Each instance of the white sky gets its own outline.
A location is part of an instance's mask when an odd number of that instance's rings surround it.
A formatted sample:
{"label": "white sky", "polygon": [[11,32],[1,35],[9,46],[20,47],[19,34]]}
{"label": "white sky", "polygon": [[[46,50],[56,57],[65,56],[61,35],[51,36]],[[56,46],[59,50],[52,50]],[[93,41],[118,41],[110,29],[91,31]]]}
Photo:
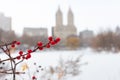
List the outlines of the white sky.
{"label": "white sky", "polygon": [[104,30],[110,28],[114,29],[117,25],[120,25],[120,0],[0,0],[0,12],[6,13],[4,14],[7,16],[11,16],[12,18],[12,29],[15,30],[16,33],[20,33],[21,35],[23,27],[46,27],[49,29],[49,33],[51,28],[51,27],[55,25],[55,15],[59,5],[63,13],[64,17],[64,24],[66,24],[67,20],[67,12],[69,8],[70,5],[72,10],[73,11],[75,19],[75,24],[78,29],[78,32],[83,30],[88,29],[93,30],[97,32],[101,30]]}

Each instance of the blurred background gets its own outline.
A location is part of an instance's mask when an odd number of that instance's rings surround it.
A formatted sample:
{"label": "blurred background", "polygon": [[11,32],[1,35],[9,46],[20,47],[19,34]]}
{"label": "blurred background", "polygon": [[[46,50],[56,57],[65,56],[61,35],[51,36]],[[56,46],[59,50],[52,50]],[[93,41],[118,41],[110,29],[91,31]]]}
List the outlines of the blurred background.
{"label": "blurred background", "polygon": [[[17,70],[22,70],[20,71],[27,72],[23,75],[17,75],[17,79],[22,80],[31,80],[31,74],[39,78],[36,80],[120,80],[120,43],[120,0],[0,0],[0,45],[4,43],[8,43],[15,40],[20,41],[22,45],[16,47],[12,49],[14,53],[18,53],[19,50],[23,50],[25,53],[27,49],[34,49],[38,41],[42,41],[44,45],[48,40],[48,36],[52,36],[54,39],[58,37],[62,40],[57,45],[49,47],[51,48],[49,49],[44,48],[42,52],[38,51],[33,54],[31,59],[26,61],[26,60],[18,66]],[[12,80],[11,76],[5,76],[0,74],[0,80]],[[6,58],[2,51],[0,51],[0,58],[2,59]],[[7,68],[8,66],[5,62],[3,66],[1,62],[0,66]]]}

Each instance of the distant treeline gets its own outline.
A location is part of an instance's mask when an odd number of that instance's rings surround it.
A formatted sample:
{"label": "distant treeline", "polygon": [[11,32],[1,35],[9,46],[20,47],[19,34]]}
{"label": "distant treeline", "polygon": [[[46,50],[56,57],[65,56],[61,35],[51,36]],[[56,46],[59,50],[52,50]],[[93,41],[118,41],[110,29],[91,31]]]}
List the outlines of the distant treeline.
{"label": "distant treeline", "polygon": [[[83,39],[81,37],[77,36],[69,36],[64,43],[65,44],[64,46],[60,46],[61,44],[61,43],[55,46],[54,48],[59,49],[74,49],[72,50],[79,49],[85,47],[90,47],[95,50],[98,51],[106,50],[107,51],[120,51],[120,33],[109,30],[108,31],[104,31],[94,36],[89,38]],[[25,35],[25,34],[19,37],[17,37],[19,36],[15,34],[14,31],[8,31],[6,32],[2,30],[0,30],[0,44],[3,44],[5,41],[5,43],[10,42],[16,40],[20,41],[23,45],[27,45],[29,47],[35,46],[35,45],[38,41],[42,41],[44,43],[48,40],[47,37],[41,36],[31,36]]]}
{"label": "distant treeline", "polygon": [[35,46],[35,45],[38,41],[42,41],[44,44],[47,40],[47,37],[41,36],[29,36],[25,34],[21,36],[16,35],[14,31],[6,31],[0,30],[0,44],[6,43],[9,42],[16,40],[20,41],[22,44],[25,44],[29,46],[29,47],[34,46]]}
{"label": "distant treeline", "polygon": [[104,31],[106,32],[102,32],[95,36],[92,40],[92,42],[91,47],[96,50],[100,51],[103,50],[109,51],[113,51],[117,52],[115,51],[120,51],[120,33],[115,32],[111,31]]}

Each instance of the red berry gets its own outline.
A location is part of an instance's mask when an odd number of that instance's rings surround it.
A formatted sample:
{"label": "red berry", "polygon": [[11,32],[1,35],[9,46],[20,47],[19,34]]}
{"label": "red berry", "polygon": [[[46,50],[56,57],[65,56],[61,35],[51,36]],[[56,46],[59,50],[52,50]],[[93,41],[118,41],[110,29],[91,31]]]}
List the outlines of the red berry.
{"label": "red berry", "polygon": [[38,42],[37,44],[40,48],[41,47],[43,43],[42,42]]}
{"label": "red berry", "polygon": [[23,51],[19,51],[19,52],[20,57],[23,53]]}
{"label": "red berry", "polygon": [[53,39],[51,35],[48,39],[50,40],[48,41],[52,41]]}
{"label": "red berry", "polygon": [[26,57],[26,59],[27,59],[31,58],[31,54],[29,52]]}
{"label": "red berry", "polygon": [[19,56],[15,57],[19,60],[20,60],[21,56]]}
{"label": "red berry", "polygon": [[26,57],[25,60],[26,58],[26,60],[30,58]]}
{"label": "red berry", "polygon": [[31,53],[33,51],[30,49],[29,48],[28,53]]}
{"label": "red berry", "polygon": [[56,37],[56,41],[59,42],[60,40],[59,36],[57,39]]}
{"label": "red berry", "polygon": [[11,47],[14,48],[15,46],[15,44],[12,44]]}
{"label": "red berry", "polygon": [[36,79],[36,77],[34,76],[32,76],[32,80]]}
{"label": "red berry", "polygon": [[43,50],[43,47],[39,47],[39,50]]}
{"label": "red berry", "polygon": [[50,48],[50,45],[48,44],[45,46],[48,48]]}
{"label": "red berry", "polygon": [[56,45],[57,43],[59,42],[55,40],[54,41]]}
{"label": "red berry", "polygon": [[51,41],[51,45],[55,45],[55,41]]}
{"label": "red berry", "polygon": [[22,44],[18,41],[18,42],[15,43],[18,45]]}

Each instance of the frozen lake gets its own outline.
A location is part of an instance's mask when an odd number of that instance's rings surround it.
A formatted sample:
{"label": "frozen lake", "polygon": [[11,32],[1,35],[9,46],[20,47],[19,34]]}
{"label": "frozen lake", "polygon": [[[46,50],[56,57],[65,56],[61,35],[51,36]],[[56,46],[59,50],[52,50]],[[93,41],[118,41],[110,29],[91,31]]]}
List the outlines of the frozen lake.
{"label": "frozen lake", "polygon": [[[82,55],[81,60],[81,62],[79,63],[83,64],[87,62],[89,64],[83,65],[80,69],[82,72],[81,71],[80,75],[79,75],[75,77],[70,77],[70,76],[67,78],[63,80],[120,80],[120,53],[114,54],[113,54],[109,52],[104,52],[98,53],[93,51],[89,49],[85,49],[87,50],[73,51],[51,51],[41,52],[37,52],[32,54],[32,58],[23,62],[23,63],[18,66],[19,67],[18,70],[21,70],[21,67],[24,63],[28,65],[29,69],[29,70],[31,73],[29,74],[31,75],[35,75],[34,72],[35,68],[34,63],[38,63],[37,64],[42,66],[43,68],[44,69],[45,69],[50,66],[57,66],[58,64],[59,59],[62,58],[63,60],[74,59],[79,56]],[[28,75],[19,75],[18,77],[17,75],[17,80],[29,80],[28,76],[30,75]],[[6,57],[2,54],[0,54],[0,58],[4,58]],[[37,75],[41,75],[42,74],[35,74]],[[13,80],[9,78],[8,80]],[[0,80],[3,80],[1,77]],[[36,79],[39,80],[43,80],[41,79]],[[28,70],[25,71],[28,72]],[[44,73],[44,70],[43,71]]]}

